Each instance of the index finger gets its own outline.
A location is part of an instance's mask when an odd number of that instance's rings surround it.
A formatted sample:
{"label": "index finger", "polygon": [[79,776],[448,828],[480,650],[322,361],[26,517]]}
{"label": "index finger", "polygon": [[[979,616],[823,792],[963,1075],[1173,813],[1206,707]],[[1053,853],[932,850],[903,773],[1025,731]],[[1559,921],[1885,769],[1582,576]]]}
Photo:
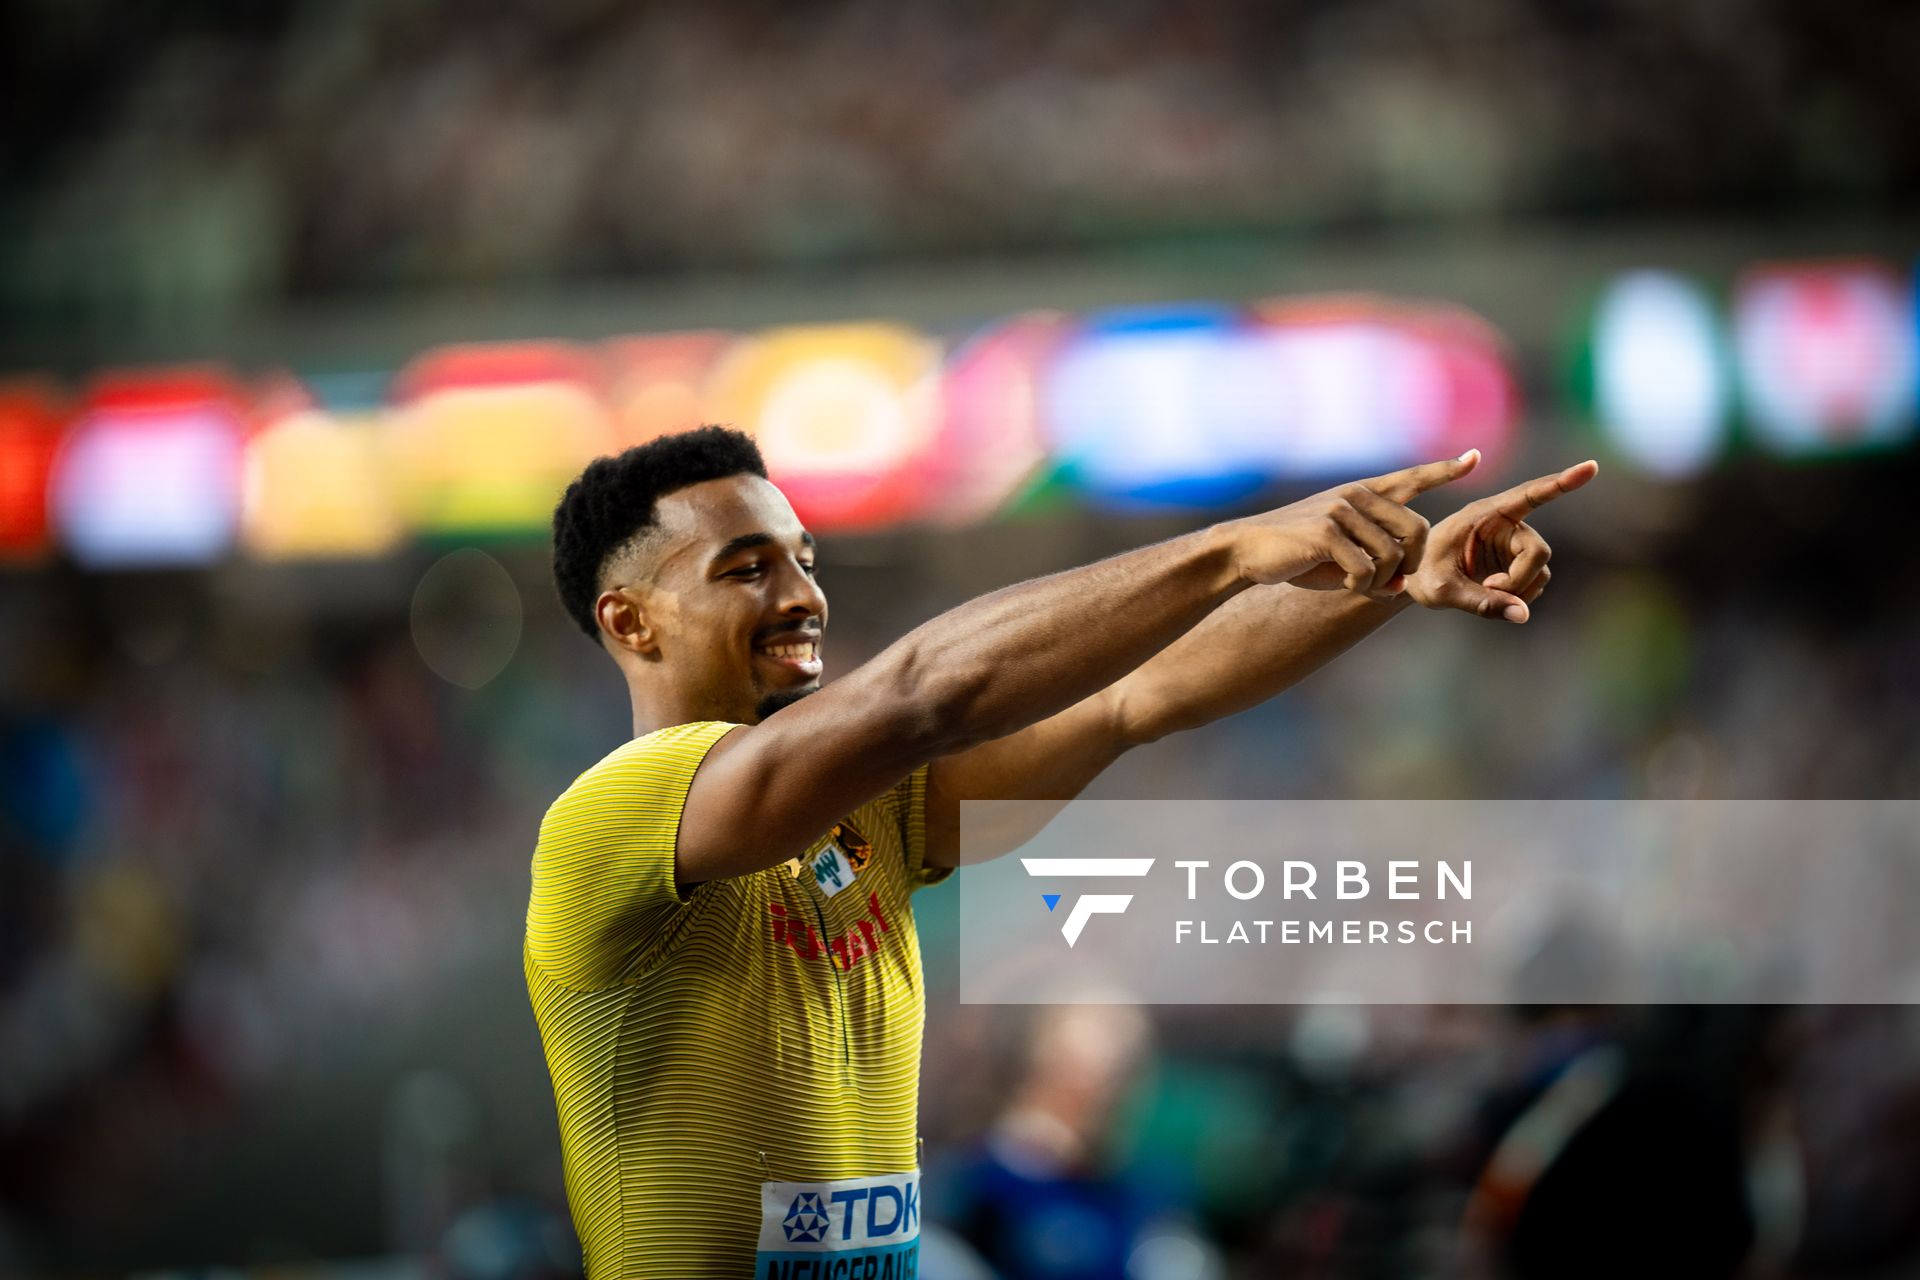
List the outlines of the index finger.
{"label": "index finger", "polygon": [[1420,494],[1465,476],[1476,467],[1481,457],[1478,449],[1470,449],[1458,457],[1420,464],[1362,481],[1364,487],[1393,501],[1404,505]]}
{"label": "index finger", "polygon": [[1550,501],[1574,491],[1583,486],[1597,474],[1598,464],[1593,460],[1588,460],[1552,475],[1541,477],[1514,487],[1492,498],[1494,509],[1500,514],[1516,521],[1521,520]]}

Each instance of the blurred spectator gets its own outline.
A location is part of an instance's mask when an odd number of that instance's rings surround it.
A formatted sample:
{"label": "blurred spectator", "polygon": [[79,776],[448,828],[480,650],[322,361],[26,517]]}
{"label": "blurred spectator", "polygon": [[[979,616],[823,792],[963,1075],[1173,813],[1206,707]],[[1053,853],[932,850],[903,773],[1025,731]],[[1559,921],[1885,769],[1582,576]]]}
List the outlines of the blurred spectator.
{"label": "blurred spectator", "polygon": [[36,0],[0,18],[20,129],[0,149],[0,183],[11,228],[0,265],[0,301],[61,314],[134,304],[153,310],[238,308],[289,293],[414,284],[569,279],[591,272],[1088,242],[1167,231],[1281,229],[1386,220],[1894,202],[1920,191],[1920,107],[1902,50],[1920,41],[1920,19],[1908,6],[1533,6],[1518,0],[1458,0],[1439,12],[1399,0],[1333,5],[1143,1],[1116,6],[897,5],[861,0],[806,5],[651,3],[368,4],[281,0],[239,13],[202,1],[151,11],[87,10]]}
{"label": "blurred spectator", "polygon": [[1038,1011],[1029,1032],[1024,1067],[1014,1090],[978,1149],[940,1176],[939,1199],[928,1206],[967,1239],[1003,1280],[1081,1280],[1124,1276],[1131,1280],[1197,1280],[1222,1273],[1215,1249],[1190,1228],[1181,1190],[1159,1171],[1118,1147],[1115,1121],[1149,1049],[1149,1025],[1143,1011],[1131,1006],[1091,1004]]}

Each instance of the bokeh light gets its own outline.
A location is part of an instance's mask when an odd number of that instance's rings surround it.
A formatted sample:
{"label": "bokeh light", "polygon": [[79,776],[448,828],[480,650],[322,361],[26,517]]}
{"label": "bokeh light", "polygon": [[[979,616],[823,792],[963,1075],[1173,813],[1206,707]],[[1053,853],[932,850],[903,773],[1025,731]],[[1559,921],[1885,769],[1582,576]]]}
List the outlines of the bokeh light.
{"label": "bokeh light", "polygon": [[207,564],[223,557],[237,532],[245,425],[240,391],[223,374],[205,369],[105,377],[94,386],[55,459],[52,483],[52,511],[64,545],[79,563],[98,569]]}
{"label": "bokeh light", "polygon": [[1730,423],[1729,388],[1721,332],[1710,300],[1697,285],[1671,274],[1640,270],[1615,279],[1600,297],[1593,320],[1592,353],[1595,414],[1609,444],[1625,458],[1651,474],[1665,478],[1689,477],[1711,465],[1725,448]]}

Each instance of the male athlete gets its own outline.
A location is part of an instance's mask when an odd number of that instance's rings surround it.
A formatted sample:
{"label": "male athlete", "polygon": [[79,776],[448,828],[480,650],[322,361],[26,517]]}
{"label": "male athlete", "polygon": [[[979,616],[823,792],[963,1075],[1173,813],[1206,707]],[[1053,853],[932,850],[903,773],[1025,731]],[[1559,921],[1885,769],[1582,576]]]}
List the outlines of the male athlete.
{"label": "male athlete", "polygon": [[634,738],[582,774],[545,814],[535,855],[523,961],[557,1097],[569,1198],[591,1280],[633,1276],[910,1277],[916,1273],[920,1207],[915,1126],[924,1001],[910,893],[947,876],[958,861],[958,804],[968,798],[1070,798],[1129,747],[1245,709],[1289,687],[1413,602],[1522,623],[1549,579],[1547,546],[1524,517],[1596,474],[1591,461],[1469,505],[1431,528],[1407,502],[1474,469],[1478,453],[1413,467],[992,593],[936,617],[823,689],[819,681],[827,602],[816,580],[815,547],[743,433],[707,426],[593,461],[555,510],[555,577],[566,611],[621,669],[633,709]]}

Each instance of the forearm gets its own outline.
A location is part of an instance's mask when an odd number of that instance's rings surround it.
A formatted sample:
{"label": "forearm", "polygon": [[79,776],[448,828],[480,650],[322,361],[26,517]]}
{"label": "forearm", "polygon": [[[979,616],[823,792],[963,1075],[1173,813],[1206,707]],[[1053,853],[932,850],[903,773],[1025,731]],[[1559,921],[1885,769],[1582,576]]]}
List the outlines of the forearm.
{"label": "forearm", "polygon": [[1408,606],[1406,595],[1381,603],[1345,591],[1310,591],[1287,586],[1265,586],[1241,593],[1120,681],[1111,689],[1115,730],[1127,746],[1153,741],[1170,733],[1199,726],[1260,704],[1301,680],[1359,642]]}
{"label": "forearm", "polygon": [[1235,562],[1233,536],[1218,526],[1000,590],[960,606],[915,629],[847,679],[864,696],[896,698],[929,718],[933,754],[943,754],[1006,735],[1058,712],[1105,688],[1161,651],[1248,587]]}
{"label": "forearm", "polygon": [[[933,865],[959,865],[961,851],[958,836],[959,804],[968,799],[1068,800],[1130,747],[1243,710],[1281,691],[1339,655],[1401,610],[1402,601],[1373,602],[1349,592],[1306,591],[1288,586],[1262,586],[1238,594],[1137,669],[1066,710],[1014,734],[934,761],[928,784],[927,861]],[[966,852],[970,861],[993,857],[1019,846],[1050,818],[1057,806],[1028,805],[989,811],[993,826],[973,832]]]}

